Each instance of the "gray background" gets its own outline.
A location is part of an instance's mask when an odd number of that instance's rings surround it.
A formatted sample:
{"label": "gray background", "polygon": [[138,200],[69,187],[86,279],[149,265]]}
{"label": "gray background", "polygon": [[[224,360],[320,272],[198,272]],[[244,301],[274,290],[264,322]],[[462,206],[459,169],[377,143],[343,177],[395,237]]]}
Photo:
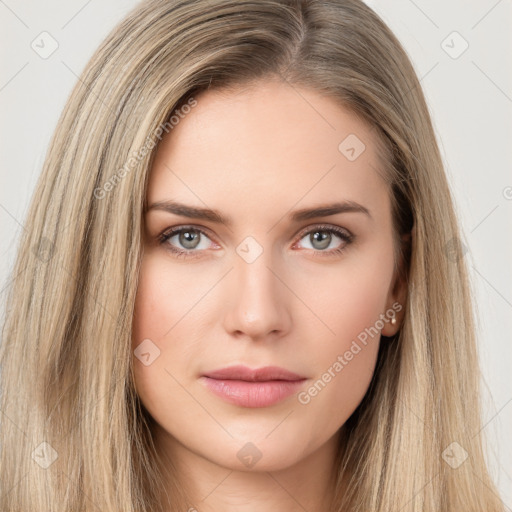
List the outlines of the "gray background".
{"label": "gray background", "polygon": [[[403,0],[367,1],[378,12],[403,43],[412,60],[426,95],[468,246],[467,257],[478,306],[480,350],[484,382],[484,429],[492,471],[508,510],[512,508],[512,381],[511,377],[512,357],[512,179],[511,165],[512,114],[512,0],[447,1]],[[5,299],[4,291],[14,259],[16,246],[36,180],[40,172],[49,141],[67,97],[91,54],[111,29],[137,2],[130,0],[56,0],[41,2],[22,0],[0,0],[1,67],[0,82],[1,129],[0,136],[0,306]],[[30,46],[39,42],[42,31],[47,31],[59,46],[54,53],[44,59]],[[45,49],[50,48],[50,38],[45,40]]]}

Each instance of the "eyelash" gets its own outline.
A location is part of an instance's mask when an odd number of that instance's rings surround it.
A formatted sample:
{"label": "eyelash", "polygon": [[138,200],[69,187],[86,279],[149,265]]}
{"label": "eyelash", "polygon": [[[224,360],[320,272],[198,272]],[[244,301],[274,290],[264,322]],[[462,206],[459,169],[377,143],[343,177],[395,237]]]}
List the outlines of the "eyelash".
{"label": "eyelash", "polygon": [[[307,235],[316,232],[326,232],[333,233],[346,242],[340,247],[326,251],[311,249],[316,257],[323,257],[336,256],[342,254],[346,249],[354,240],[355,236],[344,229],[330,225],[316,225],[306,231],[302,231],[299,235],[299,241]],[[209,238],[208,233],[202,229],[192,226],[181,226],[183,227],[170,229],[158,236],[158,241],[161,246],[165,244],[169,247],[165,248],[173,253],[176,257],[183,258],[192,258],[199,257],[202,251],[188,250],[181,250],[169,244],[166,244],[171,237],[182,232],[191,231],[197,232]]]}

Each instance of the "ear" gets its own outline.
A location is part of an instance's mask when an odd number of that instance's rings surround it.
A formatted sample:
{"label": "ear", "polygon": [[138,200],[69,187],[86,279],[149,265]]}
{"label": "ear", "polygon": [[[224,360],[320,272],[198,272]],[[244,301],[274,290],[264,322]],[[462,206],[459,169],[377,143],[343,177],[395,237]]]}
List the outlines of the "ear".
{"label": "ear", "polygon": [[405,311],[405,306],[407,298],[408,288],[408,267],[410,260],[410,255],[412,239],[414,228],[411,232],[401,236],[401,245],[402,249],[398,267],[395,271],[392,284],[388,296],[386,306],[386,311],[390,310],[395,312],[395,317],[396,321],[394,324],[390,321],[386,322],[381,332],[382,336],[390,337],[394,336],[399,330],[402,324]]}

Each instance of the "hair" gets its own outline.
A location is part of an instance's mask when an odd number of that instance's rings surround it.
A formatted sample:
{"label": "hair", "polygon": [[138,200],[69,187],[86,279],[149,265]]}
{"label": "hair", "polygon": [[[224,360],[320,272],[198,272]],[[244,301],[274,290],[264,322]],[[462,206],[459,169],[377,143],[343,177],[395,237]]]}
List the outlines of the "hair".
{"label": "hair", "polygon": [[[135,392],[131,343],[134,305],[143,246],[143,217],[149,172],[162,130],[170,132],[174,120],[190,110],[200,92],[255,86],[267,79],[318,92],[362,118],[376,135],[391,197],[396,263],[408,288],[401,330],[380,347],[375,373],[365,398],[342,428],[332,511],[369,512],[499,511],[504,510],[487,468],[481,436],[479,373],[471,290],[453,201],[422,89],[405,49],[378,15],[360,0],[150,0],[139,3],[108,35],[89,61],[69,97],[52,138],[30,206],[8,290],[1,346],[0,511],[185,511],[190,505],[177,482],[165,491],[168,503],[162,506],[163,470],[152,439],[152,421]],[[468,459],[455,469],[444,461],[442,452],[455,441],[468,453]]]}

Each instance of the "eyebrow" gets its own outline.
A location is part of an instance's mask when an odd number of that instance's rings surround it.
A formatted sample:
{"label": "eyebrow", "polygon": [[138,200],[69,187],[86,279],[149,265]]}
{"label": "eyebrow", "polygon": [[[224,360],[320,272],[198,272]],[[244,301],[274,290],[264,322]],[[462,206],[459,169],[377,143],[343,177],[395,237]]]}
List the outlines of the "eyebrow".
{"label": "eyebrow", "polygon": [[[222,214],[216,210],[205,208],[201,208],[187,205],[170,200],[166,200],[153,203],[147,208],[146,213],[152,210],[158,210],[193,219],[200,219],[229,226],[233,223],[231,218]],[[329,204],[322,205],[315,207],[296,210],[289,215],[291,222],[298,222],[318,217],[322,217],[329,216],[341,213],[351,212],[362,213],[372,218],[370,211],[362,205],[353,201],[346,200]]]}

